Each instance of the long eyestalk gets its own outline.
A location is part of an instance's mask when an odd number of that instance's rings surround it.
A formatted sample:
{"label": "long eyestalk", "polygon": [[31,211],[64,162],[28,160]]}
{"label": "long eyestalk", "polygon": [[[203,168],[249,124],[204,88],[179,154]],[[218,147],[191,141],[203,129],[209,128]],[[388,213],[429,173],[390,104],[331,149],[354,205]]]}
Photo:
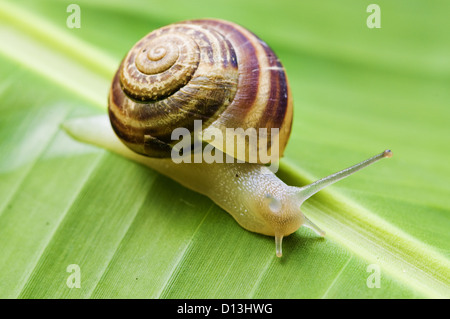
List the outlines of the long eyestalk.
{"label": "long eyestalk", "polygon": [[385,150],[385,151],[355,165],[333,174],[323,178],[315,182],[303,187],[299,189],[298,195],[302,201],[302,202],[318,192],[325,187],[353,174],[354,173],[384,158],[392,157],[392,153],[391,150]]}

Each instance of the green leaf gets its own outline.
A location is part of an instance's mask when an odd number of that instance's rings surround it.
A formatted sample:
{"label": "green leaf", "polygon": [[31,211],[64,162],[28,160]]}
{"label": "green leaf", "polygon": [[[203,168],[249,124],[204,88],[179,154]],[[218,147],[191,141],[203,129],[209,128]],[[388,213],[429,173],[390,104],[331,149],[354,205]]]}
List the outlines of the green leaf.
{"label": "green leaf", "polygon": [[[366,25],[368,3],[349,1],[302,2],[216,1],[167,2],[147,1],[77,1],[81,9],[81,29],[69,29],[66,25],[68,1],[0,1],[0,3],[0,193],[0,298],[450,298],[450,183],[449,120],[450,80],[448,3],[444,1],[425,3],[418,1],[379,1],[382,29],[369,29]],[[132,45],[151,30],[176,21],[203,17],[214,17],[231,20],[246,26],[271,45],[286,67],[295,101],[294,123],[290,141],[278,176],[290,185],[303,185],[355,163],[387,147],[394,151],[395,156],[324,190],[307,201],[302,208],[305,214],[328,233],[322,240],[308,230],[301,229],[283,241],[284,256],[280,259],[275,256],[273,238],[247,232],[209,199],[188,189],[144,166],[115,153],[74,140],[60,126],[69,120],[105,114],[109,84],[120,60]],[[81,288],[70,288],[71,267],[79,265]],[[369,265],[380,267],[380,288],[370,288],[374,268]],[[94,143],[106,146],[102,139]]]}

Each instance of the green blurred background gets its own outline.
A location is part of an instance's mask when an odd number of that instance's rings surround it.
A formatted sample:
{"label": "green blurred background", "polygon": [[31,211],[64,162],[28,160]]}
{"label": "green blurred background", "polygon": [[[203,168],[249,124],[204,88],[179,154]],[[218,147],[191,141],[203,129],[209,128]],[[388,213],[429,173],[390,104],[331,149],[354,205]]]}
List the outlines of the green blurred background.
{"label": "green blurred background", "polygon": [[[450,187],[450,89],[450,1],[376,1],[381,9],[381,28],[371,29],[366,25],[368,1],[266,1],[238,0],[216,1],[46,1],[0,1],[0,199],[0,287],[0,297],[131,297],[154,298],[175,297],[364,298],[386,298],[449,297]],[[393,149],[394,158],[338,184],[329,192],[343,202],[350,201],[353,212],[360,208],[393,228],[388,235],[369,224],[367,239],[373,234],[395,254],[399,251],[413,260],[423,260],[417,268],[437,280],[423,286],[412,283],[399,267],[391,269],[389,258],[346,241],[343,237],[348,230],[327,225],[324,213],[335,197],[319,196],[304,211],[310,218],[324,223],[330,237],[323,243],[305,230],[286,242],[286,262],[273,259],[273,239],[245,232],[226,214],[206,199],[153,172],[101,150],[72,141],[59,127],[65,119],[104,112],[110,80],[123,56],[141,38],[152,30],[173,22],[195,18],[218,18],[230,20],[248,28],[270,45],[286,68],[295,103],[293,132],[285,154],[283,179],[299,184],[330,174],[387,148]],[[365,283],[367,264],[376,261],[388,269],[383,276],[383,289],[368,289]],[[65,286],[65,266],[71,263],[80,264],[84,274],[83,289],[73,291]],[[81,9],[81,28],[69,29],[66,24],[69,3],[77,3]],[[413,255],[416,247],[430,251],[430,255]],[[336,209],[345,217],[346,207],[342,202]]]}

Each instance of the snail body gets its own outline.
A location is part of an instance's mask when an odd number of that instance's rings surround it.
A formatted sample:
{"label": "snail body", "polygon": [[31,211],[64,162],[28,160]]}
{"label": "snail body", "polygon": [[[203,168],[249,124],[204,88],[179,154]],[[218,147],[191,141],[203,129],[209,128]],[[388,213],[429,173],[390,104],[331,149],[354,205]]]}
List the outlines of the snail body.
{"label": "snail body", "polygon": [[[285,185],[260,159],[260,154],[270,151],[277,159],[282,156],[291,130],[293,104],[285,70],[272,50],[261,40],[248,30],[231,22],[210,19],[187,21],[167,26],[152,32],[139,41],[126,55],[114,77],[109,96],[109,115],[68,121],[64,126],[69,133],[79,140],[104,147],[146,165],[171,178],[188,188],[207,196],[231,215],[244,228],[250,231],[275,237],[277,257],[282,255],[282,239],[302,226],[309,227],[323,237],[325,233],[301,213],[300,206],[305,200],[323,188],[385,157],[389,157],[393,154],[387,150],[360,163],[301,188]],[[237,160],[222,162],[175,162],[172,157],[177,145],[172,133],[180,127],[186,128],[193,139],[191,147],[194,153],[184,155],[185,160],[195,156],[195,143],[200,139],[200,150],[211,145],[217,154]],[[224,139],[202,138],[212,133],[223,133]],[[192,129],[197,121],[201,121],[201,134]],[[261,134],[261,129],[275,130],[276,135]],[[228,128],[234,128],[236,133],[230,138]],[[259,141],[256,146],[251,143],[253,136]],[[241,145],[246,152],[235,152]]]}

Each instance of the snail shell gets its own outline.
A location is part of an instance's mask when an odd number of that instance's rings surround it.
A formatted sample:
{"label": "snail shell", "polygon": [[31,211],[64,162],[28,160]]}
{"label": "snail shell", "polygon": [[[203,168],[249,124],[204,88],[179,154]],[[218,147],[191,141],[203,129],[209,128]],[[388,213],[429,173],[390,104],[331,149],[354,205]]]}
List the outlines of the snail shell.
{"label": "snail shell", "polygon": [[[142,39],[131,49],[122,62],[113,80],[109,97],[109,113],[112,127],[124,144],[137,153],[152,157],[170,157],[175,142],[170,138],[174,129],[184,127],[192,132],[195,120],[201,120],[203,134],[219,129],[226,138],[226,128],[243,128],[236,135],[237,141],[225,138],[225,142],[213,140],[208,141],[216,148],[240,160],[249,162],[250,152],[263,150],[282,155],[291,131],[293,104],[285,70],[273,51],[265,43],[252,33],[239,25],[226,21],[209,19],[187,21],[166,26],[150,33]],[[255,128],[259,144],[256,150],[249,147],[248,128]],[[261,135],[259,128],[278,129],[278,143],[272,143],[273,135]],[[244,145],[246,153],[235,153],[235,145]]]}

